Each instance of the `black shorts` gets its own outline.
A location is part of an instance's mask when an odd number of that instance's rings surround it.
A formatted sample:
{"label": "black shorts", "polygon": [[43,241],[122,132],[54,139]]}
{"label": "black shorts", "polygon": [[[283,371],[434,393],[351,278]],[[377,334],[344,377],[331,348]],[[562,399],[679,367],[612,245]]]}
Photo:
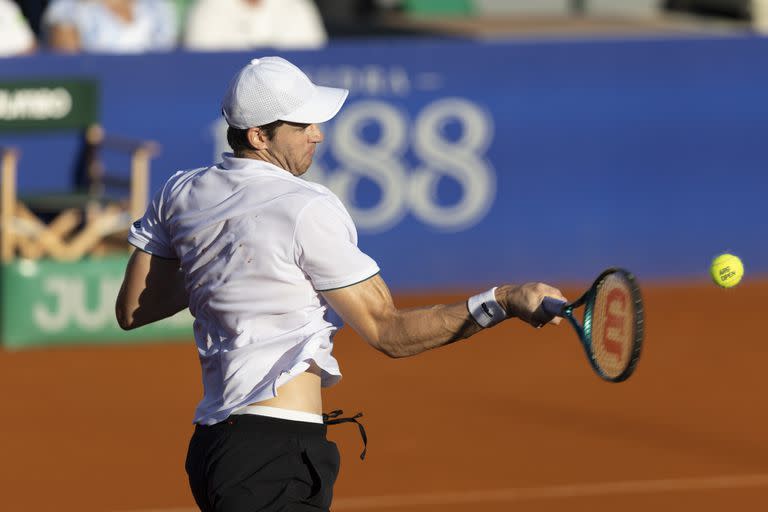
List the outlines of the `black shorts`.
{"label": "black shorts", "polygon": [[235,415],[220,423],[209,426],[197,425],[189,446],[186,464],[191,489],[197,504],[203,512],[310,511],[329,511],[332,499],[332,492],[339,468],[339,453],[335,443],[326,440],[326,425],[251,415]]}

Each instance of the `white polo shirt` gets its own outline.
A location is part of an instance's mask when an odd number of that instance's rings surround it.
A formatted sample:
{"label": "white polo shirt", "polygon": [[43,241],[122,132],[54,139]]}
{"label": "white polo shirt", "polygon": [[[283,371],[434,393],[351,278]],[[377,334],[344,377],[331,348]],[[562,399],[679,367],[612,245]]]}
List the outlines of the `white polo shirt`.
{"label": "white polo shirt", "polygon": [[375,261],[358,249],[355,225],[339,199],[323,186],[303,180],[265,161],[237,158],[225,152],[222,164],[174,174],[154,198],[143,218],[133,224],[128,239],[137,248],[163,258],[179,258],[189,296],[189,308],[195,318],[194,335],[202,368],[204,396],[196,411],[194,422],[211,425],[227,418],[231,412],[245,405],[277,396],[279,387],[307,369],[312,360],[322,369],[322,386],[333,386],[342,376],[332,353],[332,336],[342,324],[318,292],[343,287],[365,280],[380,271]]}
{"label": "white polo shirt", "polygon": [[35,46],[35,37],[19,6],[10,0],[0,0],[0,57],[19,55],[32,50]]}

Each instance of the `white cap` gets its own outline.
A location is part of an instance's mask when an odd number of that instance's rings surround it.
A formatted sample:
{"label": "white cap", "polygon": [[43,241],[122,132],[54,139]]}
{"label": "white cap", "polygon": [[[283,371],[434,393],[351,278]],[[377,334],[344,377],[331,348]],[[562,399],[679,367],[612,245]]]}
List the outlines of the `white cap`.
{"label": "white cap", "polygon": [[279,120],[309,124],[325,122],[334,117],[344,103],[349,91],[345,89],[317,86],[297,67],[285,59],[278,57],[265,57],[258,59],[254,59],[234,76],[229,85],[222,103],[222,113],[228,124],[233,127],[243,129],[260,126]]}

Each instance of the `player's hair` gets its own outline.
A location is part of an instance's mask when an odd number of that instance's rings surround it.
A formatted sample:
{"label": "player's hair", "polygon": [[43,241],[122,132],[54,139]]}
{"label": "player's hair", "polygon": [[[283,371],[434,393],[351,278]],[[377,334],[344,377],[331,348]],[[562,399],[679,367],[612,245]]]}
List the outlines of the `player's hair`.
{"label": "player's hair", "polygon": [[[242,129],[228,126],[227,133],[227,141],[236,156],[244,152],[250,151],[254,149],[249,140],[248,139],[248,129]],[[274,136],[277,128],[286,122],[279,120],[259,127],[266,137],[271,140]]]}

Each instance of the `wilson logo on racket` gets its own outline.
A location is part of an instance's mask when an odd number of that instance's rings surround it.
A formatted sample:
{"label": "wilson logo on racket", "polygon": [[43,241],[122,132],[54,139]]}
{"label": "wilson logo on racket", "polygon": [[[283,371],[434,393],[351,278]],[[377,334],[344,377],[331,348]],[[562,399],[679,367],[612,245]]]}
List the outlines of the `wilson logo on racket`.
{"label": "wilson logo on racket", "polygon": [[611,290],[606,298],[605,311],[605,323],[603,337],[603,345],[606,351],[616,356],[617,360],[622,357],[622,345],[625,340],[625,335],[624,328],[626,317],[626,307],[628,300],[627,296],[620,288],[615,288]]}

